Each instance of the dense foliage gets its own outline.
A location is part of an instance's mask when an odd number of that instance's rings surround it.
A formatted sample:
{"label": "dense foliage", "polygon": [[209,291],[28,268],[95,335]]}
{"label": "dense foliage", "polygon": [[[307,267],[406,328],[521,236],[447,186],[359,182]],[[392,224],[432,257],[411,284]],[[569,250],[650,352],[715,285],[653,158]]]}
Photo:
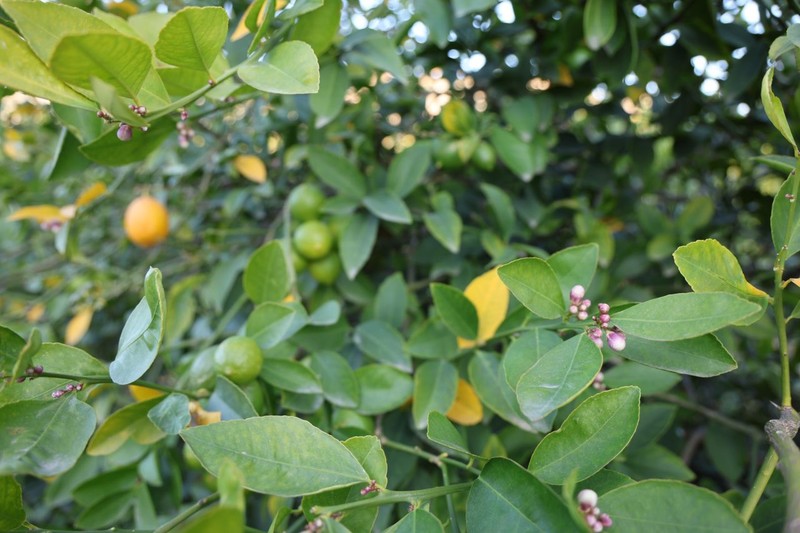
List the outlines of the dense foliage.
{"label": "dense foliage", "polygon": [[0,325],[0,530],[22,528],[201,530],[418,531],[632,531],[653,530],[788,531],[800,518],[800,453],[793,442],[799,422],[791,400],[800,390],[795,361],[800,226],[793,118],[800,115],[796,77],[800,12],[794,2],[673,2],[437,0],[260,0],[213,6],[143,1],[50,3],[0,0],[0,133]]}

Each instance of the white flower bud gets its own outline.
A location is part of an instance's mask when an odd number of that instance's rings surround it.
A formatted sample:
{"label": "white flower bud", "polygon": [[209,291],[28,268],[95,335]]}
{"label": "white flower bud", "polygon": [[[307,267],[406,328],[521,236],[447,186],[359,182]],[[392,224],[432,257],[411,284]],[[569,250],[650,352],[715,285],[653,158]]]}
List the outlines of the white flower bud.
{"label": "white flower bud", "polygon": [[595,507],[598,502],[598,496],[596,492],[590,489],[584,489],[579,492],[577,496],[577,500],[579,504],[584,504],[591,507]]}

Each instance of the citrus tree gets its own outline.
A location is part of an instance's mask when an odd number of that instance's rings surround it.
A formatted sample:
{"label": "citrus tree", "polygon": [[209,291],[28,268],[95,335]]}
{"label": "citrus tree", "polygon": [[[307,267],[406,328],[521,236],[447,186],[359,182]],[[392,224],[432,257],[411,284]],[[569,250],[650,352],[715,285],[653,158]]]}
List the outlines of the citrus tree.
{"label": "citrus tree", "polygon": [[788,117],[798,116],[796,62],[800,36],[792,3],[574,2],[263,0],[214,6],[119,2],[85,4],[0,0],[0,80],[2,91],[0,341],[0,528],[323,531],[792,531],[800,519],[800,452],[794,442],[800,421],[791,400],[799,392],[792,327],[800,312],[796,273],[799,236],[797,148]]}

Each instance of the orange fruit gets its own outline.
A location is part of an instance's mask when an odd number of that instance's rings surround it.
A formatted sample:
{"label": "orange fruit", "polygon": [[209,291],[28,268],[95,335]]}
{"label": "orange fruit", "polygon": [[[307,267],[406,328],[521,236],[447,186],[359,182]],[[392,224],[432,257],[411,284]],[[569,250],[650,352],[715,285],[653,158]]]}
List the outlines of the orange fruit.
{"label": "orange fruit", "polygon": [[156,199],[148,195],[144,195],[137,198],[131,202],[125,210],[123,224],[125,233],[129,240],[138,246],[146,248],[159,244],[165,240],[169,232],[169,216],[166,207]]}

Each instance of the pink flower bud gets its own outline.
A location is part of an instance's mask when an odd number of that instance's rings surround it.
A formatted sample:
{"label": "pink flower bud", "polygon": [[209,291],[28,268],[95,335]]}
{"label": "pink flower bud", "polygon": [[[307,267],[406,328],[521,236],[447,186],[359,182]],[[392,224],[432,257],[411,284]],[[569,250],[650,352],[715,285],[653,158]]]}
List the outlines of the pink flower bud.
{"label": "pink flower bud", "polygon": [[604,324],[608,324],[610,321],[610,315],[606,314],[601,314],[599,317],[600,322]]}
{"label": "pink flower bud", "polygon": [[117,132],[117,136],[119,140],[124,142],[132,140],[133,133],[132,129],[128,124],[122,123],[119,127]]}
{"label": "pink flower bud", "polygon": [[575,285],[570,292],[570,300],[577,303],[581,301],[585,294],[585,288],[581,285]]}
{"label": "pink flower bud", "polygon": [[584,312],[588,310],[588,306],[582,304],[578,306],[579,311],[584,311]]}
{"label": "pink flower bud", "polygon": [[569,308],[569,312],[574,315],[578,313],[578,307],[575,305],[570,305]]}
{"label": "pink flower bud", "polygon": [[577,315],[578,319],[581,320],[586,320],[588,317],[588,313],[585,311],[580,311]]}
{"label": "pink flower bud", "polygon": [[182,121],[183,121],[187,120],[189,116],[188,111],[184,110],[182,110],[180,114],[180,117]]}
{"label": "pink flower bud", "polygon": [[83,383],[79,383],[75,386],[75,390],[77,391],[81,391],[82,390],[84,386]]}
{"label": "pink flower bud", "polygon": [[142,106],[140,106],[136,109],[136,113],[140,115],[140,116],[144,116],[147,114],[147,110],[146,107]]}
{"label": "pink flower bud", "polygon": [[44,370],[42,365],[35,365],[34,368],[34,373],[38,375],[42,373],[43,373]]}
{"label": "pink flower bud", "polygon": [[588,336],[593,339],[601,339],[602,337],[602,332],[603,331],[598,328],[590,328],[588,331]]}
{"label": "pink flower bud", "polygon": [[591,340],[593,341],[596,346],[600,349],[602,349],[604,346],[603,340],[600,338],[592,338]]}
{"label": "pink flower bud", "polygon": [[601,313],[605,314],[609,313],[610,309],[610,308],[609,304],[605,303],[599,303],[598,305],[598,309]]}
{"label": "pink flower bud", "polygon": [[603,531],[604,527],[601,522],[597,522],[592,528],[592,531],[596,533],[599,533]]}
{"label": "pink flower bud", "polygon": [[586,504],[590,507],[595,507],[598,502],[598,496],[596,492],[590,489],[584,489],[579,492],[577,496],[577,501],[581,504]]}
{"label": "pink flower bud", "polygon": [[626,345],[626,338],[624,334],[620,331],[609,331],[607,335],[609,346],[612,350],[617,351],[621,351],[625,349]]}
{"label": "pink flower bud", "polygon": [[590,527],[594,527],[598,522],[597,518],[594,515],[590,514],[585,517],[587,523]]}
{"label": "pink flower bud", "polygon": [[609,515],[605,513],[604,513],[599,516],[599,520],[601,524],[605,527],[609,527],[613,525],[613,522]]}

